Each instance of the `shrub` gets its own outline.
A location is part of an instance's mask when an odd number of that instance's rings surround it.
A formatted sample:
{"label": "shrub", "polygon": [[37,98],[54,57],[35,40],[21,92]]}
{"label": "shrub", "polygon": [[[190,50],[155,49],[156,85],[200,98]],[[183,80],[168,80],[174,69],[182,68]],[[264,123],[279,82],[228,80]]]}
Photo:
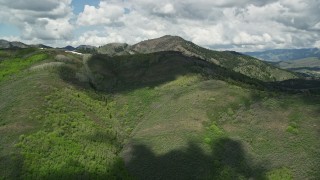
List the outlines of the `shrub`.
{"label": "shrub", "polygon": [[278,168],[280,169],[276,169],[271,171],[267,173],[267,179],[272,180],[291,180],[293,179],[292,172],[287,168]]}
{"label": "shrub", "polygon": [[298,134],[299,130],[296,128],[298,127],[296,127],[289,125],[286,130],[288,132],[294,134]]}

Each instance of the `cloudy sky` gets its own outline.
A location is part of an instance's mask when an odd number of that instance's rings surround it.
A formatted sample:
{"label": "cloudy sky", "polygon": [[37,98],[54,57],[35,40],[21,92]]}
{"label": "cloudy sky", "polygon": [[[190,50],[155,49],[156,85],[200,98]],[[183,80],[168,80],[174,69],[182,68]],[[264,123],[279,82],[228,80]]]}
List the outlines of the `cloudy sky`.
{"label": "cloudy sky", "polygon": [[97,46],[113,42],[125,42],[133,44],[143,40],[159,37],[167,34],[180,36],[202,46],[213,49],[225,49],[243,51],[284,48],[320,47],[320,0],[314,0],[185,0],[40,0],[0,0],[0,39],[17,40],[27,43],[42,43],[53,46],[59,46],[88,44]]}

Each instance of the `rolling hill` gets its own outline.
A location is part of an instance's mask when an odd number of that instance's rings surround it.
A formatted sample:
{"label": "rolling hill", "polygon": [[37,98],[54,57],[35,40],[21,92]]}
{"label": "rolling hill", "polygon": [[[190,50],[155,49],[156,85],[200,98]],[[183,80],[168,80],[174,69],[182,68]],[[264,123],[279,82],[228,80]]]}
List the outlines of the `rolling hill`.
{"label": "rolling hill", "polygon": [[[0,137],[0,173],[0,179],[318,179],[320,166],[319,115],[319,105],[320,101],[318,84],[295,91],[303,84],[311,82],[304,79],[295,80],[296,75],[250,57],[233,52],[223,52],[207,50],[178,37],[166,36],[161,38],[142,42],[132,46],[117,44],[103,47],[110,55],[97,53],[81,55],[69,53],[59,49],[0,49]],[[275,82],[284,79],[294,82],[299,81],[298,85],[289,81],[290,87],[286,86],[286,81]],[[250,70],[245,68],[245,64],[251,65]]]}

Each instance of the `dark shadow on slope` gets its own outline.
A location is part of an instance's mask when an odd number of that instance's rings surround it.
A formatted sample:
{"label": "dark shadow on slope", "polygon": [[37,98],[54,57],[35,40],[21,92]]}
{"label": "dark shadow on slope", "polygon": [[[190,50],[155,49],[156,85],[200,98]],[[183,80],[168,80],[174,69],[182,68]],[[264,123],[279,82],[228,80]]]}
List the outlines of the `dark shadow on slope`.
{"label": "dark shadow on slope", "polygon": [[94,134],[89,136],[85,136],[84,138],[90,141],[95,142],[104,143],[112,145],[116,147],[120,150],[123,146],[121,142],[119,142],[118,138],[116,133],[112,131],[106,131],[105,129],[105,132],[101,131],[96,131]]}
{"label": "dark shadow on slope", "polygon": [[264,179],[265,170],[262,166],[251,164],[246,155],[240,142],[225,138],[226,139],[221,139],[212,144],[212,153],[209,155],[203,152],[203,150],[196,144],[190,142],[186,149],[174,150],[163,155],[157,156],[149,149],[143,145],[134,145],[128,155],[124,155],[129,157],[126,161],[126,165],[130,172],[139,179],[184,179],[235,179],[246,178],[244,179],[255,178]]}
{"label": "dark shadow on slope", "polygon": [[320,94],[320,80],[316,80],[300,79],[290,79],[292,80],[288,80],[277,82],[268,83],[270,87],[272,87],[276,90],[281,92],[292,93],[297,94],[295,93],[314,94]]}
{"label": "dark shadow on slope", "polygon": [[265,87],[263,82],[246,76],[236,72],[227,69],[210,62],[194,57],[188,57],[179,52],[168,52],[160,52],[149,54],[141,54],[122,56],[118,56],[112,57],[104,55],[93,55],[91,59],[88,62],[88,67],[90,70],[90,76],[86,82],[80,82],[76,76],[78,69],[71,66],[62,68],[59,73],[61,78],[67,82],[82,88],[88,88],[96,91],[112,93],[128,92],[137,89],[147,87],[154,87],[173,80],[180,76],[191,74],[201,74],[204,78],[219,79],[243,86],[253,86],[259,89],[264,89]]}
{"label": "dark shadow on slope", "polygon": [[22,173],[22,168],[24,159],[23,159],[22,155],[21,155],[15,151],[13,152],[12,152],[8,155],[0,155],[0,179],[19,179]]}
{"label": "dark shadow on slope", "polygon": [[[140,54],[119,56],[109,57],[111,56],[96,54],[91,57],[87,64],[89,72],[85,74],[81,74],[80,70],[82,65],[71,65],[60,67],[59,74],[64,81],[83,89],[88,89],[101,92],[114,93],[129,92],[133,90],[148,87],[154,87],[174,80],[178,77],[190,74],[200,74],[205,79],[213,79],[222,80],[235,85],[243,87],[261,90],[295,93],[299,93],[307,91],[313,94],[315,93],[319,93],[320,85],[320,80],[295,79],[276,82],[264,82],[244,75],[199,58],[186,56],[179,52],[170,51],[147,54]],[[83,76],[85,80],[79,80],[79,76]]]}

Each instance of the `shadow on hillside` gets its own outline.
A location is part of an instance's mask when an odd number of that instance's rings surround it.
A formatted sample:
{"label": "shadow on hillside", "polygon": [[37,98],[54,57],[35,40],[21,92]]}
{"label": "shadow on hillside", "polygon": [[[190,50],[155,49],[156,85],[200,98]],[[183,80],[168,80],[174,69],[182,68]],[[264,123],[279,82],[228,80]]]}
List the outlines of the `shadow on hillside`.
{"label": "shadow on hillside", "polygon": [[[59,74],[61,78],[68,83],[84,89],[89,89],[101,92],[114,93],[129,92],[133,90],[148,87],[154,87],[174,80],[178,77],[190,74],[199,74],[208,79],[213,79],[222,80],[232,84],[244,87],[250,87],[254,89],[292,93],[302,93],[309,92],[313,94],[320,94],[320,80],[295,79],[275,82],[263,82],[257,79],[254,79],[237,72],[227,69],[210,62],[194,57],[186,56],[179,52],[167,51],[169,52],[160,52],[148,54],[142,54],[118,56],[110,57],[106,55],[101,55],[97,54],[92,56],[87,62],[87,68],[72,65],[61,67]],[[81,72],[84,68],[87,72]]]}
{"label": "shadow on hillside", "polygon": [[114,146],[119,148],[120,150],[123,146],[122,143],[118,141],[117,136],[117,135],[112,132],[106,132],[98,131],[94,133],[91,135],[82,137],[90,141],[95,142],[110,144],[114,145]]}
{"label": "shadow on hillside", "polygon": [[279,87],[280,89],[281,90],[293,93],[300,93],[309,91],[311,93],[320,93],[320,80],[316,80],[298,79],[289,79],[291,80],[287,80],[278,82],[267,83],[272,86]]}
{"label": "shadow on hillside", "polygon": [[133,177],[137,179],[162,179],[166,180],[173,179],[248,179],[265,179],[266,168],[268,165],[267,161],[263,164],[253,165],[249,160],[240,142],[226,138],[219,140],[212,145],[212,150],[211,154],[205,153],[196,143],[189,143],[187,147],[182,149],[174,150],[162,155],[155,155],[149,148],[144,145],[133,145],[129,154],[125,165],[120,157],[112,164],[102,171],[97,171],[95,167],[89,168],[75,159],[66,158],[66,162],[62,167],[53,165],[50,169],[37,169],[30,171],[26,171],[22,172],[22,164],[19,162],[19,167],[15,167],[10,174],[9,178],[26,179],[132,179]]}
{"label": "shadow on hillside", "polygon": [[128,92],[137,89],[147,87],[154,87],[174,80],[178,77],[190,74],[199,74],[206,78],[212,78],[222,80],[231,81],[240,85],[253,85],[260,88],[263,87],[262,82],[248,77],[239,73],[235,72],[198,58],[185,56],[179,52],[173,52],[161,52],[149,54],[139,54],[127,56],[119,56],[111,57],[104,55],[93,55],[91,59],[88,62],[88,68],[90,72],[84,76],[88,76],[87,81],[78,81],[79,69],[71,66],[62,68],[59,73],[62,79],[67,82],[78,87],[87,89],[87,88],[102,92],[115,93]]}
{"label": "shadow on hillside", "polygon": [[[239,179],[240,177],[246,179],[253,178],[264,179],[265,169],[260,165],[253,165],[248,159],[240,142],[225,138],[226,139],[221,139],[212,145],[212,151],[210,155],[206,154],[197,144],[190,143],[186,149],[174,150],[168,153],[161,155],[156,155],[144,145],[133,145],[128,152],[124,152],[126,165],[130,173],[139,179],[186,179]],[[267,163],[263,165],[266,167]]]}
{"label": "shadow on hillside", "polygon": [[22,168],[24,160],[24,159],[21,154],[18,153],[14,151],[9,155],[0,155],[0,179],[19,179],[22,173]]}

